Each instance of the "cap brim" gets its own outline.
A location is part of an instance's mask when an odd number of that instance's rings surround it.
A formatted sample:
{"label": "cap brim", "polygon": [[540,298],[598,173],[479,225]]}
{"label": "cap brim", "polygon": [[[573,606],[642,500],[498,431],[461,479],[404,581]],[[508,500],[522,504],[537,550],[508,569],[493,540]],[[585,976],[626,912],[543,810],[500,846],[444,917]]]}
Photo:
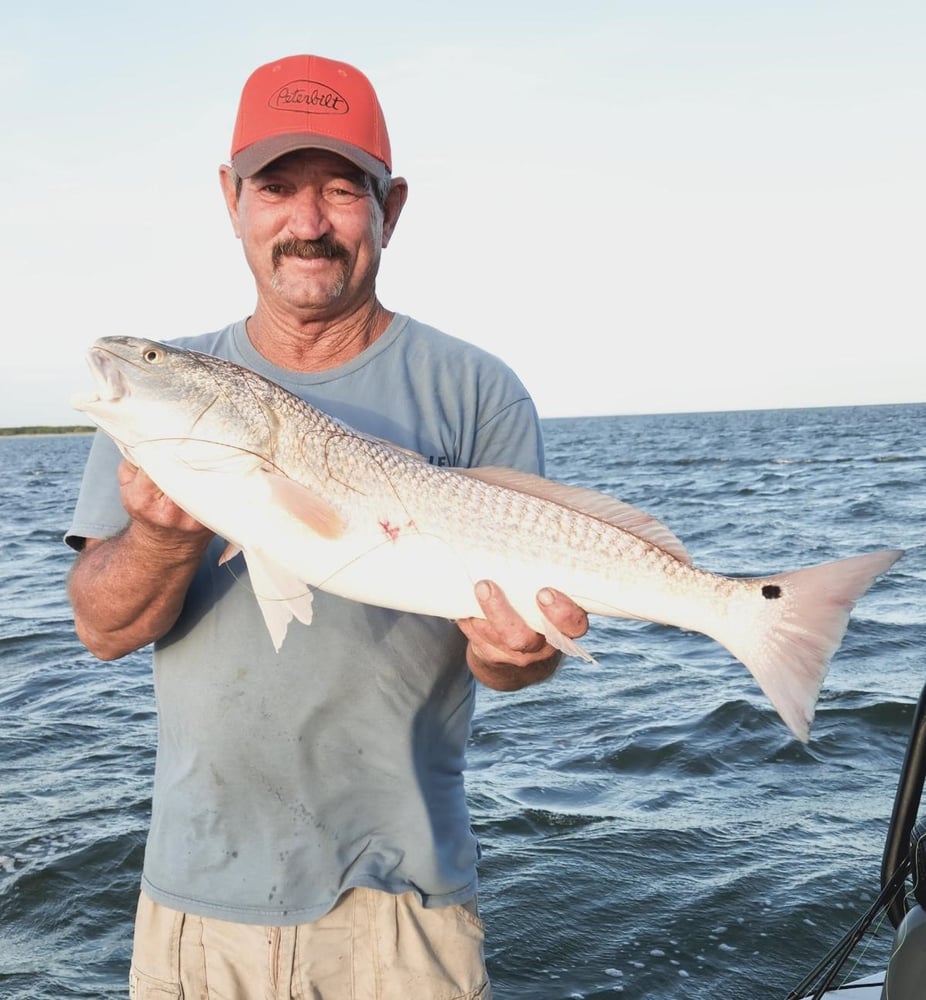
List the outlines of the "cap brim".
{"label": "cap brim", "polygon": [[301,133],[292,133],[272,136],[254,143],[235,154],[230,161],[239,177],[250,178],[282,155],[301,149],[320,149],[335,153],[355,164],[378,181],[384,180],[388,174],[386,164],[355,146],[335,138]]}

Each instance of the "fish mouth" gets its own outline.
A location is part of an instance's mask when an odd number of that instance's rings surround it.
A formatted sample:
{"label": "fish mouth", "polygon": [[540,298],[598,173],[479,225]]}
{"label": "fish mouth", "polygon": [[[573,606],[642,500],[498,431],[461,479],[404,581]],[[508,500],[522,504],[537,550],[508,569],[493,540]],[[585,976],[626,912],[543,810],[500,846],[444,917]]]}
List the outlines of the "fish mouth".
{"label": "fish mouth", "polygon": [[78,410],[91,409],[94,405],[102,403],[115,403],[130,395],[129,384],[121,372],[112,353],[95,345],[87,354],[87,363],[96,382],[97,392],[79,395],[71,400],[71,405]]}

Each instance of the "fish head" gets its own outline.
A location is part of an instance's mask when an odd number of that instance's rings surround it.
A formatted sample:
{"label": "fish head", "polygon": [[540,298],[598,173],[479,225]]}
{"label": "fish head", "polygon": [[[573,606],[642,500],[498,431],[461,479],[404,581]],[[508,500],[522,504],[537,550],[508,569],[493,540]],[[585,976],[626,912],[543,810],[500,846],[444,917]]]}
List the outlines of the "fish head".
{"label": "fish head", "polygon": [[128,457],[137,446],[154,441],[202,440],[268,454],[273,427],[249,413],[242,421],[242,406],[261,409],[261,401],[250,392],[247,381],[251,374],[240,368],[241,384],[228,374],[238,368],[205,355],[142,338],[115,336],[97,339],[86,357],[96,383],[95,391],[72,397],[71,406],[87,415],[110,436]]}

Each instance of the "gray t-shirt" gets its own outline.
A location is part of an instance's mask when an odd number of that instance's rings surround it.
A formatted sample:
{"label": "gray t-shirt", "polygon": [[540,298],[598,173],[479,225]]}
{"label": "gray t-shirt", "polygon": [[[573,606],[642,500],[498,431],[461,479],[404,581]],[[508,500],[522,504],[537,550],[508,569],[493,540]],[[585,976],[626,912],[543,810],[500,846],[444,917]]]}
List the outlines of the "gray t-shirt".
{"label": "gray t-shirt", "polygon": [[[475,893],[478,846],[471,829],[462,781],[476,685],[465,664],[465,640],[455,625],[442,619],[396,612],[317,593],[310,627],[293,621],[279,655],[273,650],[240,556],[220,568],[223,541],[215,539],[188,592],[183,612],[171,632],[154,645],[154,676],[159,732],[151,824],[142,881],[148,895],[168,907],[236,922],[285,925],[317,920],[353,885],[399,893],[415,890],[427,907],[463,902]],[[359,430],[423,454],[436,464],[464,467],[502,465],[543,473],[542,441],[535,407],[515,374],[492,355],[410,319],[398,315],[370,348],[342,367],[319,373],[296,373],[274,367],[252,348],[243,320],[215,333],[171,342],[245,365]],[[67,540],[111,537],[127,523],[114,472],[121,456],[109,438],[96,434]]]}

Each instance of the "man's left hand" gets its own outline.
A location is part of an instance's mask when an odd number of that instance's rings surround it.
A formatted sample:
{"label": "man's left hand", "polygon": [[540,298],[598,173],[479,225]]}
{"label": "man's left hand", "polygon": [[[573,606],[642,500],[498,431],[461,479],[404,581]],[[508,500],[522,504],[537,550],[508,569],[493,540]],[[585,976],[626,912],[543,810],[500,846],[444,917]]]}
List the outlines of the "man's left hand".
{"label": "man's left hand", "polygon": [[[515,690],[546,679],[555,671],[562,654],[549,643],[544,635],[536,632],[514,611],[502,590],[490,581],[480,581],[475,587],[475,594],[485,617],[459,620],[457,624],[469,640],[467,659],[469,667],[478,680],[487,686],[499,690]],[[588,631],[588,618],[586,612],[563,594],[550,588],[545,588],[538,593],[538,604],[543,613],[560,632],[571,638],[579,638]]]}

